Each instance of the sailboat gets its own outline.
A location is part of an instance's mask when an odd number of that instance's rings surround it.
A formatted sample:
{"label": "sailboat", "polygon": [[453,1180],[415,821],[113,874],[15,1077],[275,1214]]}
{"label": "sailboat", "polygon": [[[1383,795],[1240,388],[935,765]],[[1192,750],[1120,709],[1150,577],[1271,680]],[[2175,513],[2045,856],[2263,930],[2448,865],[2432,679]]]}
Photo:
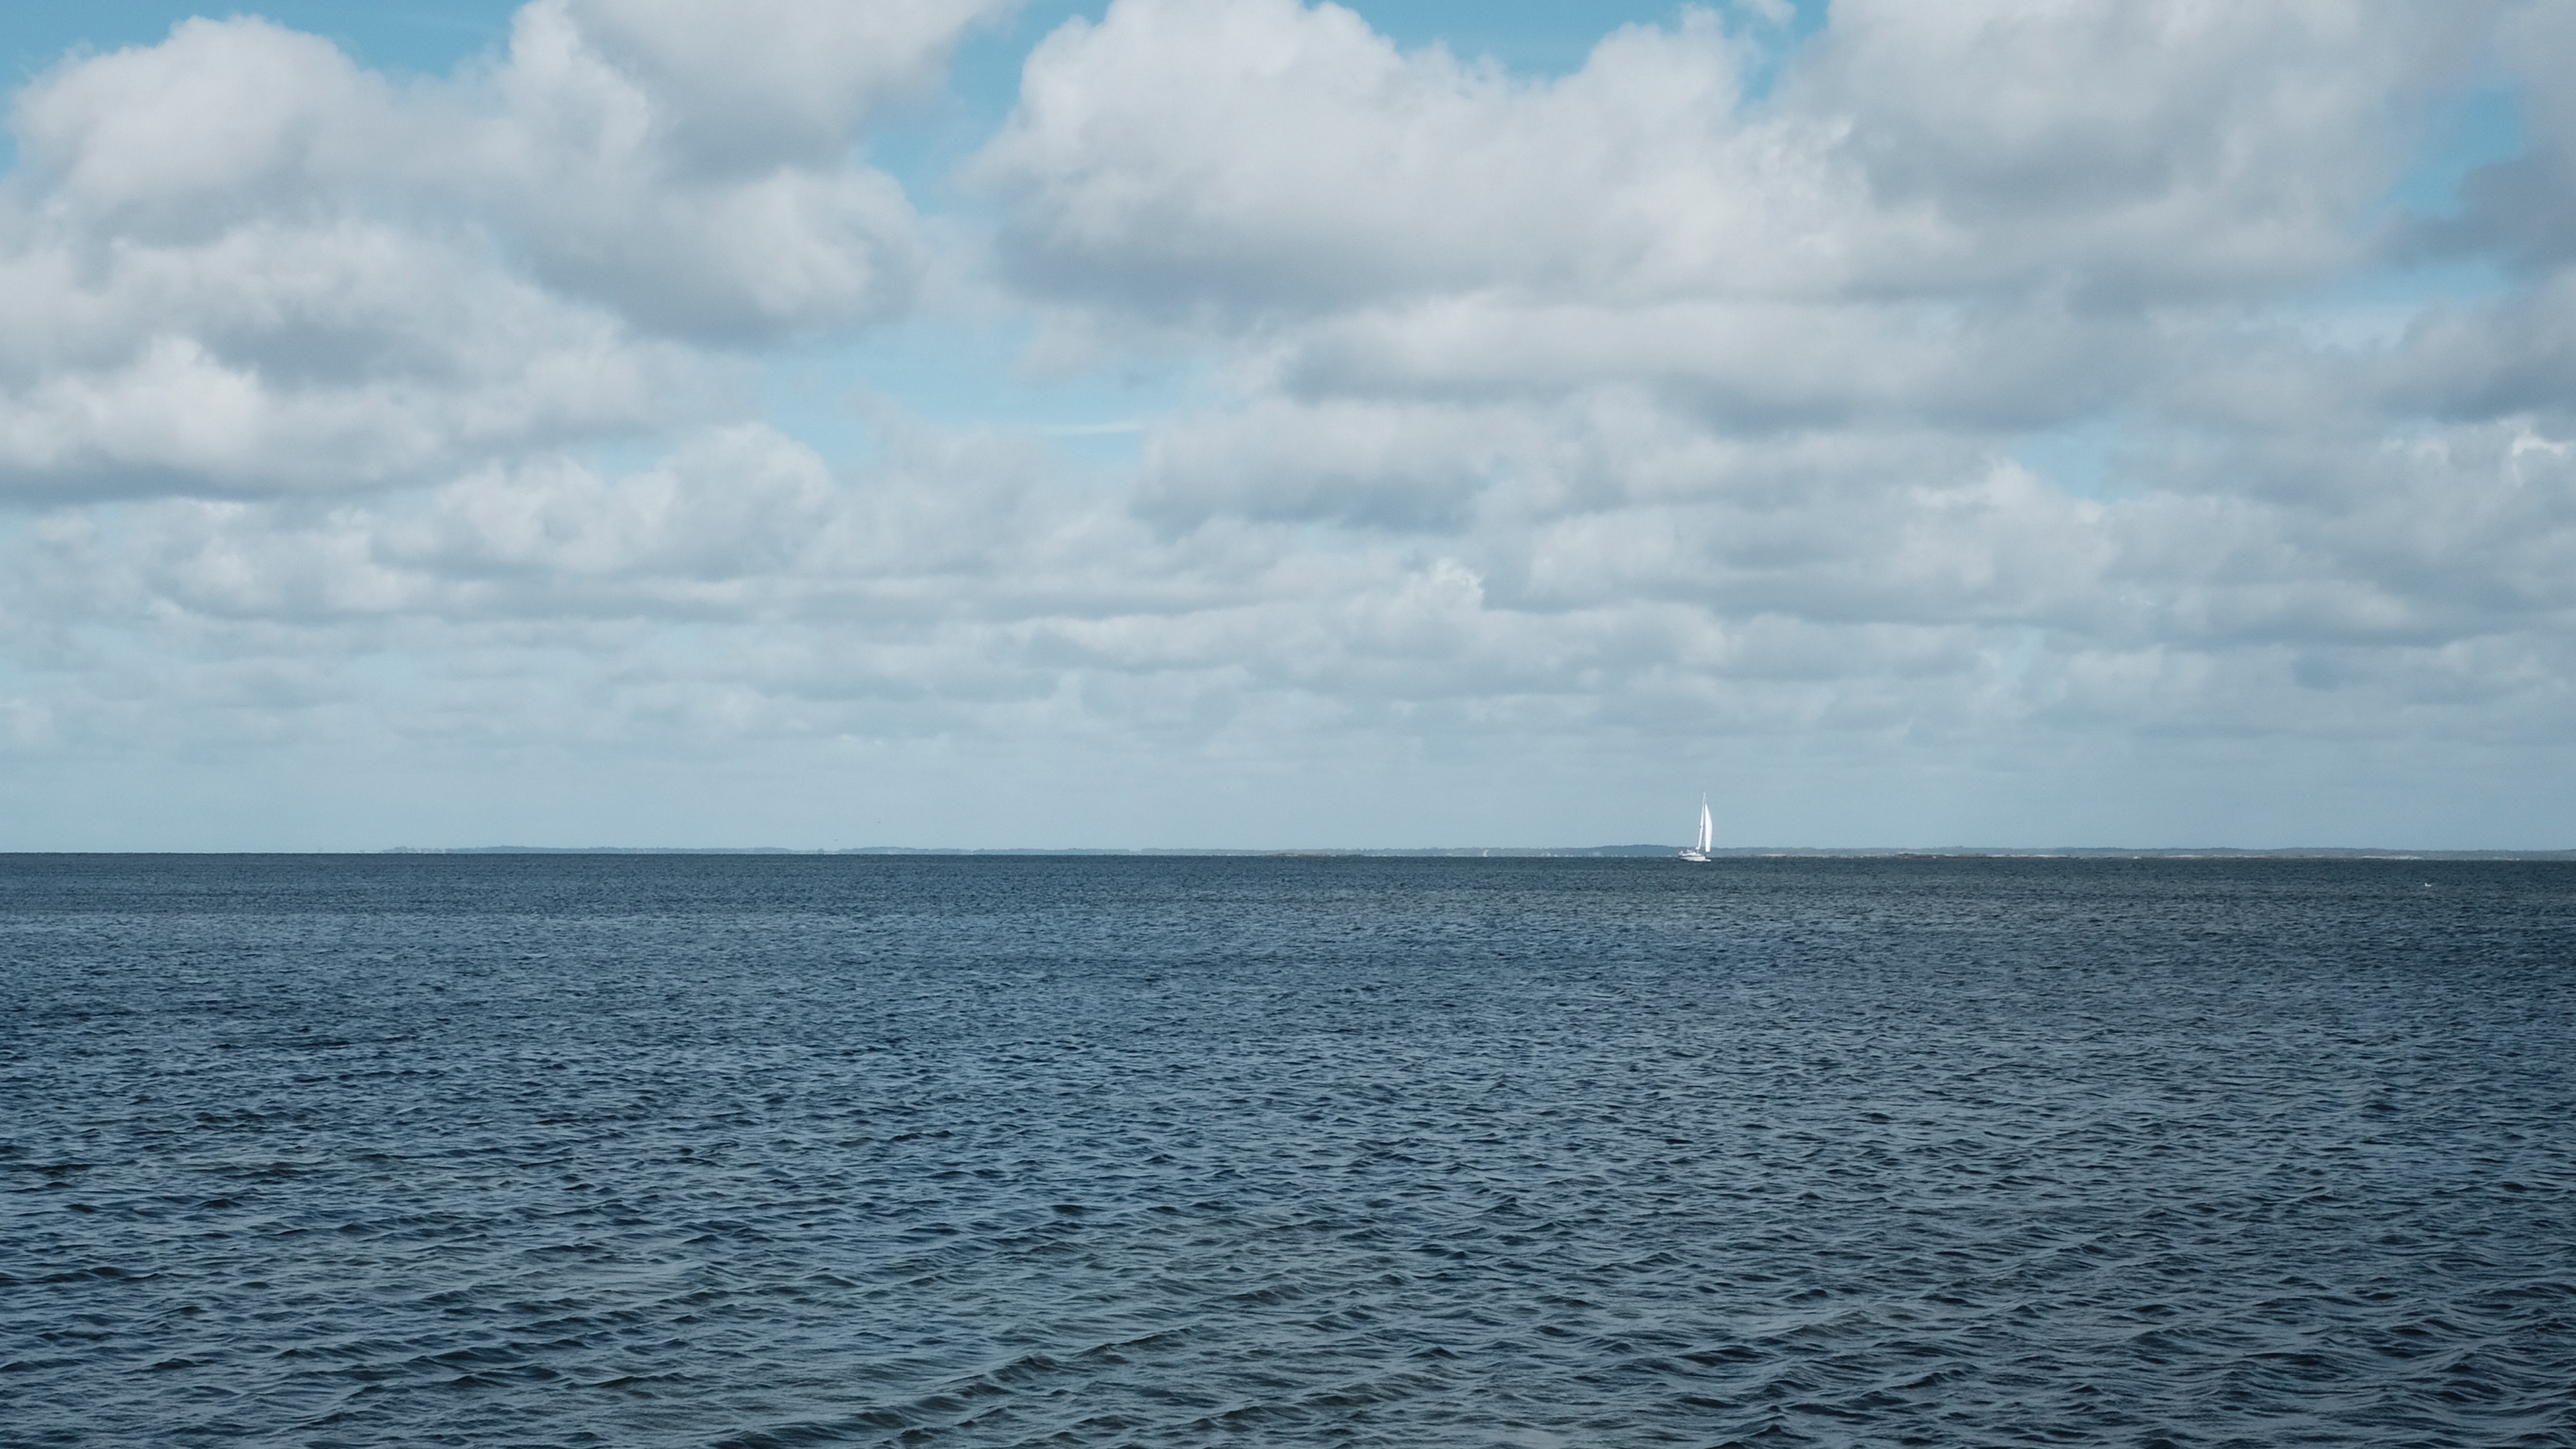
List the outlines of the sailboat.
{"label": "sailboat", "polygon": [[1680,853],[1680,858],[1686,861],[1705,863],[1710,860],[1713,847],[1713,819],[1704,794],[1695,844]]}

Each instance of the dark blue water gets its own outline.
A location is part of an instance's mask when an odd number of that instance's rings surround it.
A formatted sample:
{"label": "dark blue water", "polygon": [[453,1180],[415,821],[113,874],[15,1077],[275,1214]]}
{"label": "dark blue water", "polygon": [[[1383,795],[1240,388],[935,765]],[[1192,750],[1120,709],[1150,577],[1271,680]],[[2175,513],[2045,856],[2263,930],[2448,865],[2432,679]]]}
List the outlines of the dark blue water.
{"label": "dark blue water", "polygon": [[2576,1428],[2576,866],[2349,862],[1145,860],[658,857],[118,858],[0,858],[0,1443],[19,1444],[1206,1445],[2571,1445]]}

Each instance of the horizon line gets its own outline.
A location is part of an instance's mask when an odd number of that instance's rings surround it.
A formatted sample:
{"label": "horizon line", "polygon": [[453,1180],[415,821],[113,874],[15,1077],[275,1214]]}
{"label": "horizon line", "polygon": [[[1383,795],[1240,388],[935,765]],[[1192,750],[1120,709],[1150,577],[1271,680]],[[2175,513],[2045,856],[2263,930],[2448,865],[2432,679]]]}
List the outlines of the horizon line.
{"label": "horizon line", "polygon": [[[1643,843],[1599,846],[1243,847],[971,847],[881,846],[805,848],[774,846],[400,846],[365,849],[262,850],[258,849],[0,850],[0,856],[71,855],[658,855],[838,857],[1164,857],[1355,859],[1676,859],[1683,847]],[[2490,860],[2576,861],[2576,848],[2463,848],[2447,849],[2362,846],[2231,847],[2023,846],[1858,847],[1806,846],[1738,846],[1712,849],[1714,859],[2075,859]]]}

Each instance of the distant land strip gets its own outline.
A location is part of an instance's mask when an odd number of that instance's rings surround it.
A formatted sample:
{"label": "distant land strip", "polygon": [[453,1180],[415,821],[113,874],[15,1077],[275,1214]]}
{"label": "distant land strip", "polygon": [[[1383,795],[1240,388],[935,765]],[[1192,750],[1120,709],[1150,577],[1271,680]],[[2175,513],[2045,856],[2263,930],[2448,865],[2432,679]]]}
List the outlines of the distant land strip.
{"label": "distant land strip", "polygon": [[[1460,847],[1321,849],[1045,848],[924,848],[887,846],[810,850],[775,847],[553,847],[504,845],[469,847],[393,847],[382,854],[500,855],[691,855],[979,857],[1139,857],[1445,859],[1671,858],[1678,846],[1641,844],[1564,848]],[[2562,861],[2576,860],[2576,850],[2414,850],[2332,847],[2294,847],[2273,849],[2073,847],[2061,848],[1861,848],[1745,847],[1713,849],[1713,857],[1740,859],[1819,858],[1886,859],[2283,859]]]}

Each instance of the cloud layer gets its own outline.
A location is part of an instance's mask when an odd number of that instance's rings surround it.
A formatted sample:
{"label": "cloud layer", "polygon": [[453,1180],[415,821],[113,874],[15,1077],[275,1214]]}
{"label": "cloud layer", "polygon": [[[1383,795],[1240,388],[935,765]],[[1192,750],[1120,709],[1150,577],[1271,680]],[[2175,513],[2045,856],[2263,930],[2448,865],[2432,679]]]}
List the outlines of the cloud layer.
{"label": "cloud layer", "polygon": [[[575,757],[597,780],[529,815],[386,806],[453,829],[711,835],[599,796],[677,762],[835,782],[811,797],[900,839],[988,843],[1290,843],[1240,823],[1290,794],[1302,844],[1651,835],[1673,799],[1716,788],[1745,841],[2556,844],[2528,803],[2576,728],[2576,250],[2576,92],[2542,60],[2576,36],[2568,5],[1842,3],[1804,40],[1750,10],[1624,27],[1557,78],[1389,41],[1355,11],[1285,0],[1121,0],[1044,38],[964,177],[982,210],[929,220],[866,152],[994,6],[536,0],[502,52],[436,82],[396,84],[316,39],[254,21],[187,21],[158,47],[69,60],[19,92],[0,258],[0,491],[9,496],[0,728],[30,820],[65,808],[30,780],[184,758],[517,779]],[[913,328],[987,324],[922,307],[930,277],[1031,329],[1034,374],[1195,378],[1126,464],[1081,467],[1009,414],[957,431],[867,403],[872,451],[839,456],[758,405],[762,360],[911,316]],[[2429,163],[2443,108],[2484,87],[2514,98],[2523,153],[2464,176],[2453,211],[2416,216],[2390,198]],[[775,801],[710,829],[865,844]],[[1014,827],[955,827],[957,804],[1053,791]]]}
{"label": "cloud layer", "polygon": [[930,263],[912,210],[894,181],[856,159],[861,126],[887,103],[936,84],[947,48],[989,5],[705,6],[541,0],[519,13],[508,52],[442,83],[401,87],[360,69],[328,42],[253,19],[183,21],[161,45],[67,62],[23,88],[10,109],[20,157],[0,216],[0,487],[24,497],[336,491],[429,481],[460,464],[656,428],[724,363],[705,351],[843,331],[903,314]]}

